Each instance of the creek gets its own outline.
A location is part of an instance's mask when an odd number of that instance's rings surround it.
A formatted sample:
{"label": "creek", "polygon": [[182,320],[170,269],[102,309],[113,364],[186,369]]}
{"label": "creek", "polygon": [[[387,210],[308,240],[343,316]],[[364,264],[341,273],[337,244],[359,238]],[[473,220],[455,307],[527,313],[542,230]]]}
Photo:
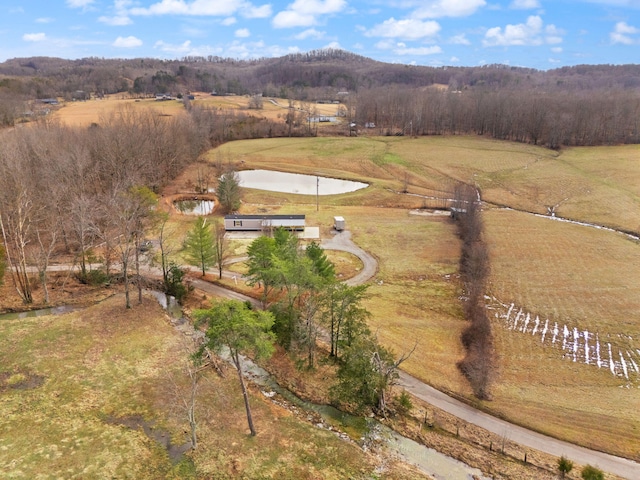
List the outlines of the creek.
{"label": "creek", "polygon": [[[366,449],[373,445],[381,445],[406,462],[414,465],[425,473],[439,480],[491,480],[491,477],[482,476],[482,471],[416,442],[399,434],[375,419],[353,416],[328,405],[316,404],[303,400],[290,391],[280,386],[267,371],[258,366],[249,359],[243,357],[242,362],[246,376],[262,388],[264,396],[272,398],[276,393],[289,404],[301,410],[318,415],[323,422],[315,422],[317,427],[331,430],[344,439],[348,438]],[[183,316],[181,308],[174,298],[158,291],[146,291],[155,298],[171,317],[173,325],[180,328],[185,334],[195,333],[192,328],[184,329],[188,322]],[[25,312],[2,314],[0,320],[5,320],[67,313],[77,308],[67,306],[63,306]],[[229,361],[226,352],[222,352],[222,357]]]}

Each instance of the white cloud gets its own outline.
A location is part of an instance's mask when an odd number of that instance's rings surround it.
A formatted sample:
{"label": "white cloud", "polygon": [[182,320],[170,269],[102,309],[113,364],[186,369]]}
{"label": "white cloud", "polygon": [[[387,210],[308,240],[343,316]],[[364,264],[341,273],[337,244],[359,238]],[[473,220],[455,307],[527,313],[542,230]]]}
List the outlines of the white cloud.
{"label": "white cloud", "polygon": [[114,26],[122,26],[129,25],[133,23],[129,16],[128,7],[132,4],[132,0],[115,0],[113,10],[114,14],[109,16],[105,15],[99,17],[98,21],[107,25]]}
{"label": "white cloud", "polygon": [[564,32],[553,25],[549,25],[543,29],[543,20],[538,16],[530,16],[525,23],[513,25],[509,24],[503,29],[499,27],[490,28],[485,34],[483,41],[484,47],[497,46],[536,46],[544,44],[554,44],[561,43]]}
{"label": "white cloud", "polygon": [[238,20],[234,17],[229,17],[222,20],[221,24],[224,26],[230,26],[236,23],[237,21]]}
{"label": "white cloud", "polygon": [[45,24],[51,23],[55,21],[54,20],[53,18],[43,17],[35,20],[36,23]]}
{"label": "white cloud", "polygon": [[66,0],[67,7],[68,6],[72,8],[84,8],[90,5],[95,1],[93,0]]}
{"label": "white cloud", "polygon": [[177,45],[169,44],[162,41],[158,41],[154,44],[154,48],[158,49],[164,52],[175,54],[192,54],[192,50],[191,41],[188,40],[181,44]]}
{"label": "white cloud", "polygon": [[242,7],[241,12],[242,16],[246,18],[269,18],[272,14],[272,8],[269,4],[258,7],[249,4]]}
{"label": "white cloud", "polygon": [[237,12],[249,18],[260,18],[271,15],[271,5],[263,5],[257,7],[250,3],[242,0],[240,2],[230,1],[194,0],[190,2],[183,0],[162,0],[147,7],[137,7],[129,9],[129,14],[139,16],[166,15],[207,16],[230,16]]}
{"label": "white cloud", "polygon": [[460,34],[450,38],[448,42],[452,44],[465,45],[471,45],[471,43],[466,37],[464,34]]}
{"label": "white cloud", "polygon": [[515,0],[510,4],[510,8],[515,9],[531,9],[540,8],[540,5],[539,0]]}
{"label": "white cloud", "polygon": [[442,49],[438,46],[420,47],[407,47],[403,44],[399,43],[397,47],[393,50],[395,54],[400,55],[404,55],[421,56],[437,54],[442,53]]}
{"label": "white cloud", "polygon": [[342,49],[342,48],[339,42],[335,41],[333,41],[323,47],[322,48],[322,49],[329,50],[338,50]]}
{"label": "white cloud", "polygon": [[274,18],[272,23],[275,28],[306,27],[318,24],[318,16],[335,14],[344,10],[347,5],[346,0],[295,0],[294,3],[288,5],[286,10],[279,12]]}
{"label": "white cloud", "polygon": [[551,48],[551,51],[555,53],[561,53],[563,52],[563,48],[561,47],[555,47]]}
{"label": "white cloud", "polygon": [[374,37],[414,39],[412,40],[435,36],[440,30],[440,25],[434,21],[430,21],[424,22],[417,19],[413,19],[397,20],[392,17],[381,24],[376,25],[369,30],[365,32],[365,36]]}
{"label": "white cloud", "polygon": [[422,2],[420,6],[413,12],[411,16],[418,19],[429,18],[454,17],[464,17],[472,15],[480,8],[486,5],[486,0],[429,0],[431,1]]}
{"label": "white cloud", "polygon": [[23,38],[24,41],[35,42],[41,42],[47,40],[45,33],[33,33],[31,34],[24,34],[22,38]]}
{"label": "white cloud", "polygon": [[460,62],[460,59],[458,57],[452,56],[454,57],[451,57],[449,61],[452,63],[456,63]]}
{"label": "white cloud", "polygon": [[98,19],[98,21],[107,25],[112,26],[122,26],[129,25],[133,23],[131,19],[125,15],[123,16],[112,16],[114,17],[100,16]]}
{"label": "white cloud", "polygon": [[640,34],[640,29],[627,24],[626,22],[617,22],[614,28],[614,31],[610,33],[610,39],[612,44],[618,44],[631,45],[635,44],[640,43],[640,37],[634,37],[632,36]]}
{"label": "white cloud", "polygon": [[246,38],[250,36],[250,32],[248,29],[244,28],[243,28],[235,31],[234,35],[238,38]]}
{"label": "white cloud", "polygon": [[319,39],[324,38],[326,32],[316,30],[312,28],[303,31],[298,34],[294,36],[294,38],[300,40],[304,40],[310,38],[315,39]]}
{"label": "white cloud", "polygon": [[133,48],[137,47],[142,46],[143,42],[139,39],[133,36],[129,36],[127,37],[119,37],[113,42],[112,46],[120,48]]}

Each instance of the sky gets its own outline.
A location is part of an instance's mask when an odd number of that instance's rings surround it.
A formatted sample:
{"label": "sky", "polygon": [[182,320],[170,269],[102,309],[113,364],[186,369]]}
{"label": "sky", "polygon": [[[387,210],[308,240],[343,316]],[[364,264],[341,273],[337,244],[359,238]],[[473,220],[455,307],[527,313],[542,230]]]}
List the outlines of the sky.
{"label": "sky", "polygon": [[0,0],[0,61],[20,57],[45,56],[75,59],[87,57],[180,59],[189,56],[247,59],[274,57],[328,48],[345,50],[383,62],[433,66],[471,66],[501,64],[546,70],[562,66],[582,64],[619,64],[640,63],[640,0],[302,0],[284,1],[252,0]]}

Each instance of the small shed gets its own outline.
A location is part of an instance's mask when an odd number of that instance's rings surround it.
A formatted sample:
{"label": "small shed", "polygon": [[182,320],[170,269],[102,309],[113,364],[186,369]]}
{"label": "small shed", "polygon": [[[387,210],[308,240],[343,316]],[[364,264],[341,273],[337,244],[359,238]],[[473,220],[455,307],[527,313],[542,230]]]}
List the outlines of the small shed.
{"label": "small shed", "polygon": [[304,231],[306,218],[305,215],[247,215],[231,214],[224,217],[225,231],[261,231],[273,228],[281,227],[293,231]]}
{"label": "small shed", "polygon": [[345,228],[345,221],[344,217],[340,216],[335,216],[334,219],[334,229],[337,231],[343,231]]}

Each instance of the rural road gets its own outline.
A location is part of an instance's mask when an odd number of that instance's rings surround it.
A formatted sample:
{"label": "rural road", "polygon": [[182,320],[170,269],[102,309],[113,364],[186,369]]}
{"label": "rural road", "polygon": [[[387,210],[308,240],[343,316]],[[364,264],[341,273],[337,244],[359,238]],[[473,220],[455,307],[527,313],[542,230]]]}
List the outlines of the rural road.
{"label": "rural road", "polygon": [[569,459],[583,465],[589,464],[605,471],[631,480],[640,478],[640,464],[630,460],[577,446],[518,426],[478,410],[449,396],[411,376],[401,370],[399,382],[407,391],[419,398],[467,422],[478,426],[525,447],[530,448],[559,457],[563,455]]}
{"label": "rural road", "polygon": [[[526,447],[559,457],[563,455],[569,459],[583,465],[590,464],[608,472],[630,480],[640,479],[640,463],[619,457],[577,446],[527,429],[513,424],[476,409],[428,385],[401,370],[399,384],[413,395],[465,421]],[[377,262],[374,257],[360,248],[352,242],[350,232],[343,231],[321,242],[322,247],[328,250],[336,250],[348,252],[359,257],[364,265],[362,271],[345,282],[352,286],[364,283],[373,277],[377,270]],[[200,279],[191,277],[190,282],[195,288],[220,297],[252,302],[255,306],[260,306],[260,302],[250,297]],[[232,277],[237,274],[225,272],[225,276]],[[69,267],[58,266],[51,269],[60,269]]]}
{"label": "rural road", "polygon": [[[640,464],[627,459],[577,446],[518,426],[493,416],[453,398],[406,373],[401,371],[399,384],[416,397],[463,420],[523,446],[559,457],[563,455],[572,461],[584,465],[589,464],[605,471],[630,480],[640,479]],[[359,257],[364,265],[362,271],[345,282],[349,285],[359,285],[369,280],[377,273],[377,262],[374,257],[354,244],[349,231],[343,231],[321,242],[322,247],[328,250],[336,250],[348,252]],[[228,298],[256,301],[243,295],[200,280],[192,280],[194,286],[208,292]]]}

